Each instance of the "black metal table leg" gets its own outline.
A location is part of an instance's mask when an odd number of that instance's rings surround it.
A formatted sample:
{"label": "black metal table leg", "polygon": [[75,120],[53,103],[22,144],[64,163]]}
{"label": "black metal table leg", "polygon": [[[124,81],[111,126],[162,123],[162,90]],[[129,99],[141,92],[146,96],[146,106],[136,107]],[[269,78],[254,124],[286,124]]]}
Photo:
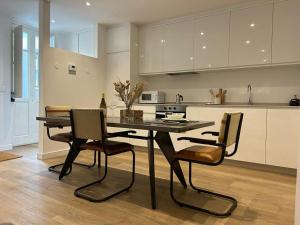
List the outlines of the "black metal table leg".
{"label": "black metal table leg", "polygon": [[59,180],[61,180],[67,173],[67,172],[72,165],[74,161],[80,152],[80,145],[84,144],[87,140],[74,140],[72,144],[71,148],[67,156],[62,169],[59,176]]}
{"label": "black metal table leg", "polygon": [[150,186],[151,192],[151,199],[152,209],[156,209],[156,202],[155,185],[155,173],[154,156],[154,140],[153,131],[149,131],[148,144],[148,151],[149,169]]}
{"label": "black metal table leg", "polygon": [[[169,133],[167,132],[157,132],[155,138],[156,143],[158,144],[161,150],[165,156],[171,166],[172,160],[173,162],[175,152],[173,144]],[[173,167],[174,171],[182,185],[186,188],[187,186],[181,167],[179,162],[177,161],[173,163]]]}

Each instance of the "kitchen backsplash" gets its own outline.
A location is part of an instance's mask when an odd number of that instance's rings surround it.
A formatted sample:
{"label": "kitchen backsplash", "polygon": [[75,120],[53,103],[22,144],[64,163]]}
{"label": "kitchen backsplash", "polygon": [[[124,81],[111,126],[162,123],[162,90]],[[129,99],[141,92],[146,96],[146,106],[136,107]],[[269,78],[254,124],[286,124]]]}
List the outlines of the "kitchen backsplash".
{"label": "kitchen backsplash", "polygon": [[226,102],[248,102],[247,85],[252,84],[253,99],[254,103],[286,103],[296,94],[300,96],[300,65],[297,66],[280,66],[276,67],[254,68],[243,69],[227,70],[200,72],[200,74],[192,75],[184,75],[174,76],[162,75],[145,77],[141,78],[148,83],[148,89],[164,91],[166,94],[166,102],[174,102],[176,94],[179,93],[184,96],[184,101],[189,102],[209,102],[213,101],[212,97],[209,92],[209,89],[215,89],[222,88],[228,90],[226,97]]}

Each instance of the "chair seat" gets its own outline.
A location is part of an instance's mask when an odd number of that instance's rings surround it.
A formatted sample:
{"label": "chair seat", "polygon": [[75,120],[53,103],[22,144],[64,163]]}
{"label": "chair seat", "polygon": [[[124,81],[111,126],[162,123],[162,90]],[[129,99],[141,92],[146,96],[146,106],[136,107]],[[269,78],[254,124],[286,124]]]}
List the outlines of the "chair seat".
{"label": "chair seat", "polygon": [[184,149],[180,151],[175,154],[175,158],[188,161],[195,161],[207,163],[218,163],[222,156],[222,148],[218,147],[205,146],[201,146],[197,145],[198,146],[192,146]]}
{"label": "chair seat", "polygon": [[[104,146],[107,153],[107,154],[111,155],[120,153],[132,150],[133,149],[133,145],[129,144],[130,143],[112,141],[106,140]],[[92,141],[94,142],[89,142],[81,145],[80,147],[81,149],[85,149],[99,151],[103,151],[101,141]]]}
{"label": "chair seat", "polygon": [[66,143],[72,142],[72,134],[71,132],[67,132],[65,133],[59,133],[51,136],[50,139],[55,141],[64,142],[68,142]]}

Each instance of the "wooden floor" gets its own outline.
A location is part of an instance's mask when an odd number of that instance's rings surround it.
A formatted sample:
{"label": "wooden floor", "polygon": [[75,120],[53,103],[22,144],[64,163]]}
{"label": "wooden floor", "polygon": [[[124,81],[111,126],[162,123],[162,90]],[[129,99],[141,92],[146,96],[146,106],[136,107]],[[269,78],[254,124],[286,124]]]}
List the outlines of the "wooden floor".
{"label": "wooden floor", "polygon": [[[96,168],[90,170],[75,166],[72,174],[67,177],[62,181],[57,180],[58,175],[47,172],[48,165],[63,161],[62,158],[40,161],[36,159],[36,145],[17,148],[13,151],[25,157],[0,163],[0,224],[29,224],[44,225],[49,224],[53,225],[58,224],[62,225],[75,224],[89,225],[130,224],[144,225],[151,224],[175,224],[236,225],[292,225],[294,214],[295,185],[296,177],[267,172],[263,172],[229,165],[223,165],[215,168],[196,165],[193,172],[195,185],[233,196],[238,199],[239,205],[231,217],[224,219],[217,218],[189,209],[179,207],[172,202],[169,195],[169,168],[162,154],[156,154],[157,198],[157,211],[150,208],[147,153],[142,151],[137,151],[136,180],[135,184],[130,191],[104,203],[93,203],[77,198],[72,194],[75,188],[96,179],[99,172]],[[110,180],[102,186],[96,188],[95,193],[101,194],[106,191],[118,188],[118,185],[126,184],[130,175],[131,161],[130,155],[126,153],[122,156],[112,157],[109,161],[110,168],[108,176],[113,185],[109,185]],[[188,194],[194,200],[198,200],[203,205],[210,201],[207,197],[196,193],[184,193],[179,184],[175,187],[179,197]],[[80,161],[87,161],[92,157],[88,152],[80,156]],[[184,171],[187,175],[187,166],[183,165]],[[212,200],[215,205],[219,202]]]}

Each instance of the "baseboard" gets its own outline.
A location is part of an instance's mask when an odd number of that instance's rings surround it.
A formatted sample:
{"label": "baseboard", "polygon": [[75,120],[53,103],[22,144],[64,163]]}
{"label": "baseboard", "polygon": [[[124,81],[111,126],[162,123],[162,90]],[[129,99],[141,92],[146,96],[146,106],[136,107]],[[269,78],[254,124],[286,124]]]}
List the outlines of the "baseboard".
{"label": "baseboard", "polygon": [[41,153],[37,153],[37,159],[42,160],[53,158],[65,156],[68,154],[69,150],[70,149],[60,149],[62,150],[52,151],[54,152]]}
{"label": "baseboard", "polygon": [[0,151],[11,150],[12,150],[13,147],[12,144],[7,144],[9,145],[1,145],[0,147]]}

